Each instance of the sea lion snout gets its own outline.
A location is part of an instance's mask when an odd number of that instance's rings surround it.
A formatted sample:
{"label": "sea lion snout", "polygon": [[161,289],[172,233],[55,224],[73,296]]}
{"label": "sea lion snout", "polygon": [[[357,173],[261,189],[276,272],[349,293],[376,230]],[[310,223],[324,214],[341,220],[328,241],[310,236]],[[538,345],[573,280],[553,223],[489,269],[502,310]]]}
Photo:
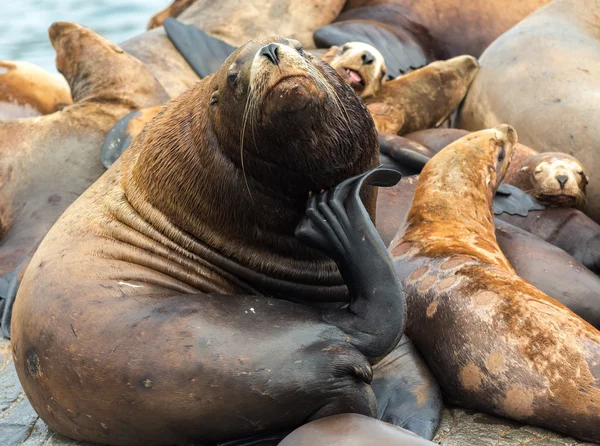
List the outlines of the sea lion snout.
{"label": "sea lion snout", "polygon": [[565,185],[568,180],[568,176],[564,175],[558,175],[555,177],[558,182],[560,185],[561,189],[564,189]]}
{"label": "sea lion snout", "polygon": [[375,58],[370,52],[366,51],[365,51],[362,56],[361,58],[362,60],[364,65],[368,65],[373,63],[375,59]]}
{"label": "sea lion snout", "polygon": [[269,60],[275,65],[278,66],[279,64],[278,49],[278,45],[274,43],[272,43],[263,47],[260,51],[260,55],[265,57]]}

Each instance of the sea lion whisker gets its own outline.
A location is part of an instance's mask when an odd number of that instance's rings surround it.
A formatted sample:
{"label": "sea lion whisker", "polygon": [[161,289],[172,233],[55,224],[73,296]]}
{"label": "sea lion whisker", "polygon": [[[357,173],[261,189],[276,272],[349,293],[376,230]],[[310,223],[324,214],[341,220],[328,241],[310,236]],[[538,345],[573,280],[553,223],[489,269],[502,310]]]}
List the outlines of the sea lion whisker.
{"label": "sea lion whisker", "polygon": [[250,107],[249,107],[253,89],[251,85],[249,87],[248,96],[245,107],[243,116],[240,143],[240,157],[242,172],[245,184],[249,194],[251,200],[254,201],[247,179],[244,162],[244,145],[245,131]]}

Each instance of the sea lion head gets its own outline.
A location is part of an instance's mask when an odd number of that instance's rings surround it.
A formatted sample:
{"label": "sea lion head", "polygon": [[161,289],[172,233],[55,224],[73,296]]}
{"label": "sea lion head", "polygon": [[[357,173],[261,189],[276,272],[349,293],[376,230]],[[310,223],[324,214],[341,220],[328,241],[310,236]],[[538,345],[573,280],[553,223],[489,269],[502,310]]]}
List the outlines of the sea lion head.
{"label": "sea lion head", "polygon": [[385,80],[387,70],[383,56],[376,48],[368,44],[360,42],[349,42],[341,46],[332,46],[328,52],[324,54],[322,58],[331,65],[346,82],[350,84],[357,94],[364,98],[376,95]]}
{"label": "sea lion head", "polygon": [[524,190],[539,200],[552,206],[563,207],[572,207],[583,208],[586,200],[585,195],[586,189],[589,179],[586,174],[584,167],[577,159],[570,155],[558,152],[548,152],[530,157],[525,160],[515,180],[514,185]]}
{"label": "sea lion head", "polygon": [[279,181],[276,186],[305,194],[307,187],[329,187],[350,176],[364,171],[376,165],[378,159],[377,136],[372,118],[363,103],[348,84],[325,62],[305,52],[298,41],[277,37],[266,37],[251,41],[232,54],[213,77],[209,86],[209,119],[221,149],[233,160],[240,163],[245,174],[250,175],[264,184]]}

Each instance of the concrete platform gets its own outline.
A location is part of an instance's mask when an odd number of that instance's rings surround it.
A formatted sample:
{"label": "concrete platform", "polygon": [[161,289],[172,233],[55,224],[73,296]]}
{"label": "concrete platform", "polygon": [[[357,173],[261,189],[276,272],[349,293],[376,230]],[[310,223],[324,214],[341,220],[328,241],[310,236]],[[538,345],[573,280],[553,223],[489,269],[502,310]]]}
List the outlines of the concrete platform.
{"label": "concrete platform", "polygon": [[[558,435],[545,430],[521,425],[517,423],[484,414],[474,413],[460,409],[445,409],[443,415],[443,419],[435,440],[439,445],[448,446],[557,446],[592,445]],[[18,380],[12,359],[9,341],[0,340],[0,446],[90,446],[87,444],[67,439],[50,430],[47,426],[37,415],[27,400]]]}

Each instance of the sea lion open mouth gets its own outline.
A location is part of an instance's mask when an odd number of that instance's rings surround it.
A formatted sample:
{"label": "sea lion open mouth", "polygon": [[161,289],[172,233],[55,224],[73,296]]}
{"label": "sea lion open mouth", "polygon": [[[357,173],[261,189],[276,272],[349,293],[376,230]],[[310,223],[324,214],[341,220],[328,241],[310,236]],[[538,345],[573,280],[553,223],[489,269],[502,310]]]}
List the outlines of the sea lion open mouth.
{"label": "sea lion open mouth", "polygon": [[358,91],[362,91],[365,87],[365,82],[363,78],[359,72],[350,68],[342,67],[338,72],[352,87],[354,89]]}

